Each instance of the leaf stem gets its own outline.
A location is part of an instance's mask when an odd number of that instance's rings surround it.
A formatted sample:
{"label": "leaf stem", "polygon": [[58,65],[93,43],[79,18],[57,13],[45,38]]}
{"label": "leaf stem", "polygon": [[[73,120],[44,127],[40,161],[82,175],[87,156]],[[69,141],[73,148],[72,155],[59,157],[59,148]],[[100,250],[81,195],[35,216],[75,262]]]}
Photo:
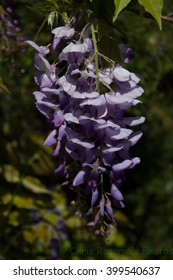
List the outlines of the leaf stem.
{"label": "leaf stem", "polygon": [[96,88],[98,92],[100,92],[99,79],[99,57],[97,44],[96,33],[95,35],[96,31],[93,24],[91,26],[92,37],[94,46],[95,65],[96,71],[97,80],[96,81]]}

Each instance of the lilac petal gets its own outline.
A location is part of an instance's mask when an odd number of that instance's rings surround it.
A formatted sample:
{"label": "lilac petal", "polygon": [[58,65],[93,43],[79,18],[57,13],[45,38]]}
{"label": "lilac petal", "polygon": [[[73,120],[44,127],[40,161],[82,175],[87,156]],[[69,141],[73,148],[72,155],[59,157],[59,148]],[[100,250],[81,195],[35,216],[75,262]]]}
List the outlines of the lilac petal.
{"label": "lilac petal", "polygon": [[120,126],[111,121],[107,120],[109,121],[105,121],[104,119],[104,122],[98,124],[100,125],[97,126],[97,129],[100,129],[98,130],[103,129],[108,127],[118,129],[120,128]]}
{"label": "lilac petal", "polygon": [[37,108],[46,118],[51,119],[52,119],[52,110],[46,106],[42,104],[36,103],[36,106]]}
{"label": "lilac petal", "polygon": [[123,162],[113,165],[112,169],[114,170],[112,171],[116,171],[116,172],[129,168],[132,162],[130,161],[132,160],[127,160],[129,159],[123,161]]}
{"label": "lilac petal", "polygon": [[95,225],[94,221],[92,221],[86,224],[89,226],[94,227]]}
{"label": "lilac petal", "polygon": [[107,93],[105,96],[108,103],[114,105],[116,105],[123,109],[126,109],[132,106],[134,101],[133,98],[125,95],[121,95],[118,91],[117,93],[112,92],[114,93],[110,92],[112,93]]}
{"label": "lilac petal", "polygon": [[61,125],[59,129],[58,137],[57,140],[61,141],[63,137],[64,138],[66,136],[65,132],[65,128],[66,126],[65,125]]}
{"label": "lilac petal", "polygon": [[125,69],[120,66],[117,66],[113,71],[112,73],[114,78],[119,81],[122,82],[128,81],[130,78],[130,73],[129,71]]}
{"label": "lilac petal", "polygon": [[119,151],[124,147],[122,146],[124,145],[120,144],[114,147],[107,148],[103,148],[103,153],[105,154],[109,153],[113,153],[117,151]]}
{"label": "lilac petal", "polygon": [[74,123],[79,124],[79,117],[78,117],[71,113],[67,113],[64,115],[64,119],[69,123],[72,123],[70,122]]}
{"label": "lilac petal", "polygon": [[111,201],[108,199],[107,198],[106,205],[106,209],[108,214],[112,220],[113,222],[114,220],[113,214],[114,214],[111,204]]}
{"label": "lilac petal", "polygon": [[92,93],[83,92],[81,93],[76,91],[72,93],[71,96],[72,97],[78,99],[87,99],[85,98],[91,99],[96,98],[100,95],[96,92],[90,92]]}
{"label": "lilac petal", "polygon": [[93,209],[91,208],[87,211],[86,216],[89,216],[93,214]]}
{"label": "lilac petal", "polygon": [[67,77],[63,76],[62,77],[58,79],[58,83],[67,94],[72,95],[72,93],[74,93],[76,86],[69,82],[68,83]]}
{"label": "lilac petal", "polygon": [[130,126],[135,126],[140,124],[144,122],[145,121],[145,117],[128,117],[123,119],[123,123]]}
{"label": "lilac petal", "polygon": [[94,206],[98,198],[99,193],[97,188],[95,188],[92,192],[91,206],[92,208]]}
{"label": "lilac petal", "polygon": [[51,122],[53,122],[55,127],[59,127],[63,122],[64,120],[64,116],[62,112],[60,111],[56,111],[54,117],[53,121]]}
{"label": "lilac petal", "polygon": [[52,34],[54,34],[53,47],[54,50],[56,50],[59,46],[61,42],[62,41],[67,40],[73,37],[73,36],[75,32],[75,30],[74,29],[69,27],[70,26],[61,26],[63,27],[58,27],[52,30]]}
{"label": "lilac petal", "polygon": [[129,64],[132,59],[134,58],[134,53],[132,49],[131,48],[127,48],[124,44],[119,44],[120,54],[121,58],[125,63]]}
{"label": "lilac petal", "polygon": [[55,95],[59,95],[59,94],[61,91],[61,89],[53,88],[45,87],[42,89],[42,93],[43,92],[48,95],[52,94]]}
{"label": "lilac petal", "polygon": [[101,94],[98,98],[90,99],[86,100],[82,102],[81,102],[80,106],[90,105],[97,106],[105,105],[106,101],[104,96],[102,95]]}
{"label": "lilac petal", "polygon": [[86,148],[90,149],[94,147],[96,145],[93,143],[85,142],[80,140],[76,138],[72,139],[71,138],[71,142],[79,145],[85,148]]}
{"label": "lilac petal", "polygon": [[66,26],[63,26],[55,28],[51,31],[55,36],[55,38],[61,38],[65,37],[66,38],[70,38],[74,35],[75,31],[74,28],[71,28]]}
{"label": "lilac petal", "polygon": [[90,38],[86,38],[85,37],[84,42],[87,46],[87,51],[89,51],[89,52],[93,50],[93,43],[91,39]]}
{"label": "lilac petal", "polygon": [[133,158],[131,159],[132,163],[130,167],[128,168],[130,169],[134,167],[135,166],[140,163],[140,158],[138,157]]}
{"label": "lilac petal", "polygon": [[112,78],[110,69],[106,69],[103,73],[103,71],[101,72],[100,70],[99,74],[99,78],[100,82],[104,83],[102,84],[110,85],[112,82]]}
{"label": "lilac petal", "polygon": [[85,95],[86,94],[82,93],[76,91],[72,93],[71,96],[72,97],[78,99],[85,99]]}
{"label": "lilac petal", "polygon": [[44,72],[48,75],[50,75],[53,71],[53,69],[47,59],[46,59],[40,54],[36,54],[34,58],[34,62],[36,69],[37,69]]}
{"label": "lilac petal", "polygon": [[33,94],[37,102],[41,101],[42,99],[46,97],[46,95],[42,92],[38,91],[34,91]]}
{"label": "lilac petal", "polygon": [[136,74],[132,73],[131,74],[131,80],[135,82],[137,85],[139,83],[140,79]]}
{"label": "lilac petal", "polygon": [[54,151],[53,156],[58,156],[60,151],[61,145],[59,141],[58,141],[57,145]]}
{"label": "lilac petal", "polygon": [[84,116],[80,116],[79,118],[79,122],[82,124],[86,125],[87,123],[91,122],[95,123],[99,125],[97,129],[99,129],[100,126],[105,125],[106,121],[103,119],[96,119],[93,117]]}
{"label": "lilac petal", "polygon": [[72,42],[70,44],[65,47],[62,51],[63,54],[72,53],[72,52],[77,53],[86,53],[88,50],[88,44],[86,43],[76,43],[76,44]]}
{"label": "lilac petal", "polygon": [[77,186],[83,184],[84,183],[84,179],[85,173],[84,171],[80,171],[76,176],[73,181],[73,186]]}
{"label": "lilac petal", "polygon": [[103,195],[102,194],[102,198],[99,205],[100,205],[100,215],[103,216],[104,216],[104,211],[105,203],[105,199]]}
{"label": "lilac petal", "polygon": [[58,47],[61,41],[61,40],[62,39],[58,38],[55,37],[53,41],[53,48],[55,51]]}
{"label": "lilac petal", "polygon": [[142,136],[144,134],[141,132],[135,132],[137,133],[133,133],[131,137],[128,139],[130,142],[131,146],[135,145],[139,140]]}
{"label": "lilac petal", "polygon": [[142,87],[138,86],[135,87],[135,88],[128,90],[129,91],[125,93],[124,96],[129,97],[133,99],[134,99],[141,96],[142,95],[144,91]]}
{"label": "lilac petal", "polygon": [[111,189],[111,193],[114,198],[120,201],[124,199],[123,198],[122,194],[117,187],[113,184],[112,183]]}
{"label": "lilac petal", "polygon": [[58,106],[60,105],[56,104],[46,101],[42,101],[42,100],[38,102],[37,101],[37,105],[44,105],[44,106],[49,108],[53,110],[56,110],[60,107]]}
{"label": "lilac petal", "polygon": [[26,41],[24,41],[35,49],[41,54],[45,56],[45,55],[49,53],[49,48],[44,46],[38,46],[35,42],[28,40]]}
{"label": "lilac petal", "polygon": [[129,136],[133,131],[129,129],[125,129],[125,128],[120,129],[120,131],[115,131],[115,132],[108,128],[107,130],[106,128],[106,134],[109,138],[109,135],[111,139],[114,140],[120,140],[126,138],[130,137]]}
{"label": "lilac petal", "polygon": [[106,117],[108,110],[107,112],[107,108],[105,104],[103,105],[102,105],[98,107],[97,108],[97,114],[98,118],[102,118]]}
{"label": "lilac petal", "polygon": [[56,129],[55,129],[52,131],[51,132],[48,136],[44,142],[45,147],[46,146],[49,146],[55,144],[57,140],[56,139],[55,137],[57,133]]}
{"label": "lilac petal", "polygon": [[39,84],[41,89],[47,87],[51,87],[53,83],[52,82],[49,77],[45,74],[42,74],[40,78]]}
{"label": "lilac petal", "polygon": [[56,173],[60,173],[64,171],[65,165],[63,164],[65,163],[61,164],[56,168],[54,172]]}
{"label": "lilac petal", "polygon": [[94,226],[96,226],[100,219],[100,212],[98,212],[95,217],[94,222]]}

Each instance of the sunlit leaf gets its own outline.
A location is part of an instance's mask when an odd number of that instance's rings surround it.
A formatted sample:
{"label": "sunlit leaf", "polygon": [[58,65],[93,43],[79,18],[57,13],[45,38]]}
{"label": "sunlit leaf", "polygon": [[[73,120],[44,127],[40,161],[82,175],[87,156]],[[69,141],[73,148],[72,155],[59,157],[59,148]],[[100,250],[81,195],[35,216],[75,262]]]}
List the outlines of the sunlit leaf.
{"label": "sunlit leaf", "polygon": [[5,91],[10,94],[10,92],[4,83],[2,78],[0,75],[0,88],[1,88]]}
{"label": "sunlit leaf", "polygon": [[37,239],[38,238],[42,243],[45,247],[49,244],[51,237],[51,232],[49,228],[48,228],[46,224],[42,223],[40,223],[40,224],[36,226],[35,231],[36,229],[35,234]]}
{"label": "sunlit leaf", "polygon": [[12,194],[11,193],[7,193],[5,194],[1,197],[1,199],[3,204],[5,205],[9,203],[10,201],[11,203],[12,198]]}
{"label": "sunlit leaf", "polygon": [[54,225],[57,225],[58,221],[58,219],[57,215],[56,215],[52,213],[50,213],[46,211],[46,213],[45,211],[42,215],[43,219],[49,222]]}
{"label": "sunlit leaf", "polygon": [[8,223],[13,226],[19,226],[20,225],[19,216],[19,212],[15,211],[14,211],[9,214],[9,218]]}
{"label": "sunlit leaf", "polygon": [[117,210],[115,213],[115,219],[122,222],[128,223],[129,221],[126,215],[122,212]]}
{"label": "sunlit leaf", "polygon": [[9,165],[5,164],[1,166],[1,170],[2,174],[6,180],[7,182],[12,183],[18,183],[20,180],[20,175],[18,170],[11,165]]}
{"label": "sunlit leaf", "polygon": [[32,198],[24,197],[16,195],[16,197],[15,195],[12,201],[13,205],[14,205],[18,208],[33,209],[37,209],[36,205],[34,204],[34,200]]}
{"label": "sunlit leaf", "polygon": [[60,193],[56,192],[52,194],[53,196],[52,202],[54,205],[65,206],[66,204],[66,200],[62,192]]}
{"label": "sunlit leaf", "polygon": [[146,11],[150,13],[155,19],[157,22],[161,31],[162,28],[161,17],[161,14],[163,6],[163,0],[138,0],[139,3],[144,7]]}
{"label": "sunlit leaf", "polygon": [[73,217],[71,217],[67,219],[66,220],[65,222],[68,227],[71,228],[77,228],[81,226],[81,221],[79,217],[75,216]]}
{"label": "sunlit leaf", "polygon": [[50,194],[50,192],[47,188],[46,190],[46,186],[43,184],[42,183],[39,179],[32,176],[27,176],[23,178],[22,178],[21,182],[24,187],[30,190],[35,193]]}
{"label": "sunlit leaf", "polygon": [[126,242],[125,236],[120,232],[116,231],[113,229],[109,229],[109,230],[111,234],[110,233],[108,244],[111,245],[116,245],[117,247],[121,247],[125,246]]}
{"label": "sunlit leaf", "polygon": [[115,6],[116,10],[115,8],[115,13],[113,19],[113,21],[115,21],[120,12],[128,5],[131,0],[114,0]]}
{"label": "sunlit leaf", "polygon": [[35,233],[31,227],[30,231],[29,229],[24,230],[23,232],[23,236],[24,238],[27,242],[32,244],[32,242],[33,244],[36,238]]}

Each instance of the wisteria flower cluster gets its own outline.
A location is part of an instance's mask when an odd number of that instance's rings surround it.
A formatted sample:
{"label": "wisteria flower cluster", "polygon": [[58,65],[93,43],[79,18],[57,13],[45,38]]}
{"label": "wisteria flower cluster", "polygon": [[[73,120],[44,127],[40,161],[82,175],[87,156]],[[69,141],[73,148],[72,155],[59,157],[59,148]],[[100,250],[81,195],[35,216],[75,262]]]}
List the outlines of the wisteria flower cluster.
{"label": "wisteria flower cluster", "polygon": [[[141,161],[138,157],[131,157],[129,150],[142,137],[142,132],[134,132],[131,128],[144,122],[144,117],[129,117],[124,114],[126,110],[142,102],[136,99],[141,96],[143,92],[142,87],[138,84],[140,80],[138,76],[130,72],[118,64],[107,58],[99,52],[94,25],[91,25],[91,37],[84,32],[79,33],[71,26],[68,24],[51,30],[54,37],[52,47],[57,60],[51,64],[48,59],[50,50],[50,46],[39,46],[35,43],[31,41],[27,41],[37,52],[34,60],[36,71],[35,80],[40,89],[34,92],[37,107],[40,112],[47,117],[52,126],[52,130],[46,139],[44,144],[49,146],[55,144],[54,156],[58,156],[59,162],[55,172],[63,176],[63,184],[73,189],[80,188],[87,197],[90,198],[89,208],[86,214],[90,219],[88,226],[93,227],[96,234],[101,234],[105,235],[109,234],[107,228],[115,226],[114,209],[124,207],[123,196],[120,191],[120,187],[125,177],[125,171],[132,168]],[[106,60],[107,64],[101,61]]]}
{"label": "wisteria flower cluster", "polygon": [[23,47],[22,43],[24,40],[24,39],[21,35],[21,30],[18,16],[16,15],[14,7],[13,0],[10,0],[6,1],[6,6],[4,7],[1,6],[0,17],[0,36],[2,39],[4,48],[7,48],[9,44],[9,38],[13,39],[16,43],[17,48],[22,51],[24,50],[24,45]]}

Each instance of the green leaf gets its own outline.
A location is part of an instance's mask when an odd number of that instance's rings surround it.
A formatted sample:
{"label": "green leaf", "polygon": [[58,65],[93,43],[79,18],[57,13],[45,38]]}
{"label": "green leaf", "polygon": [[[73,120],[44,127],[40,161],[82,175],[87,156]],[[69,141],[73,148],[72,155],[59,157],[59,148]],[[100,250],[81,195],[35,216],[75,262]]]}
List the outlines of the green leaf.
{"label": "green leaf", "polygon": [[161,31],[162,27],[161,16],[161,14],[163,6],[163,0],[138,0],[139,4],[140,4],[144,7],[146,11],[150,13],[155,19],[157,22]]}
{"label": "green leaf", "polygon": [[43,219],[48,222],[54,225],[57,225],[58,223],[58,219],[57,215],[46,211],[42,214]]}
{"label": "green leaf", "polygon": [[1,88],[5,91],[10,94],[10,92],[4,83],[2,78],[0,75],[0,88]]}
{"label": "green leaf", "polygon": [[43,223],[39,223],[39,224],[26,229],[23,232],[24,239],[28,242],[32,244],[33,243],[37,240],[41,241],[42,244],[46,247],[47,247],[49,243],[51,238],[51,234],[50,230],[47,226],[47,224]]}
{"label": "green leaf", "polygon": [[5,205],[11,202],[12,200],[12,194],[11,193],[7,193],[5,194],[1,197],[1,199],[3,204]]}
{"label": "green leaf", "polygon": [[9,218],[8,223],[13,226],[17,226],[16,227],[20,225],[19,216],[19,212],[18,211],[14,211],[9,214]]}
{"label": "green leaf", "polygon": [[14,206],[18,207],[16,208],[32,209],[37,209],[37,207],[34,203],[34,200],[32,198],[26,197],[22,197],[18,195],[15,195],[12,202]]}
{"label": "green leaf", "polygon": [[115,6],[116,6],[114,18],[113,16],[113,22],[114,22],[121,11],[128,5],[131,0],[114,0]]}
{"label": "green leaf", "polygon": [[6,180],[7,182],[12,183],[18,183],[20,180],[20,175],[17,169],[16,169],[12,166],[7,164],[3,164],[5,165],[2,165],[0,171]]}
{"label": "green leaf", "polygon": [[32,176],[28,176],[24,177],[21,181],[22,185],[26,188],[30,190],[35,193],[50,194],[50,192],[46,187],[44,184],[42,184],[40,180]]}

